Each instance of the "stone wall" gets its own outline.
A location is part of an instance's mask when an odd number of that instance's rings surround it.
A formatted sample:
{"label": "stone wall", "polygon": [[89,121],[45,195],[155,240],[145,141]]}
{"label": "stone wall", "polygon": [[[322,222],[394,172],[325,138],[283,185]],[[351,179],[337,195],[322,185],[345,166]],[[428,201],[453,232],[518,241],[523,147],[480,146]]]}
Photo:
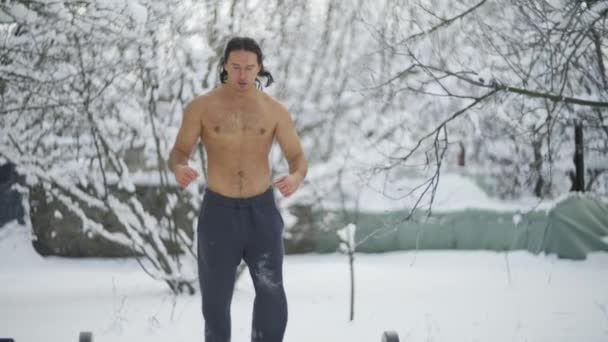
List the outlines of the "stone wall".
{"label": "stone wall", "polygon": [[[135,256],[134,252],[129,247],[115,243],[93,233],[82,231],[82,220],[60,202],[49,196],[41,186],[30,189],[30,212],[34,237],[33,246],[40,255],[51,255],[71,257],[120,257]],[[136,196],[147,211],[158,218],[158,213],[165,212],[166,196],[157,186],[136,186]],[[80,207],[86,212],[87,216],[102,224],[109,232],[125,232],[124,228],[112,213],[88,207],[81,202]],[[189,236],[193,236],[192,225],[192,220],[188,218],[187,212],[194,210],[183,203],[175,209],[175,219],[177,223]],[[169,241],[165,241],[166,246],[170,252],[175,252],[176,248]]]}

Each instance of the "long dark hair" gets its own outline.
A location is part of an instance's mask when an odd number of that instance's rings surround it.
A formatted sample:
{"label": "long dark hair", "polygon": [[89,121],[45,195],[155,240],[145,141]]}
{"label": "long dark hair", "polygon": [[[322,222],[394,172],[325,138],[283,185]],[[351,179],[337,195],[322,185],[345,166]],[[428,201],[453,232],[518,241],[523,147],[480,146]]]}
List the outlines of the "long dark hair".
{"label": "long dark hair", "polygon": [[243,50],[252,52],[256,54],[258,63],[261,67],[256,79],[256,84],[258,88],[261,88],[261,82],[259,77],[266,77],[266,87],[270,86],[274,81],[274,80],[270,72],[265,69],[263,63],[263,55],[260,47],[254,39],[247,37],[234,37],[228,41],[223,56],[220,61],[218,68],[221,83],[225,83],[228,76],[227,72],[224,67],[224,65],[228,59],[230,52],[236,50]]}

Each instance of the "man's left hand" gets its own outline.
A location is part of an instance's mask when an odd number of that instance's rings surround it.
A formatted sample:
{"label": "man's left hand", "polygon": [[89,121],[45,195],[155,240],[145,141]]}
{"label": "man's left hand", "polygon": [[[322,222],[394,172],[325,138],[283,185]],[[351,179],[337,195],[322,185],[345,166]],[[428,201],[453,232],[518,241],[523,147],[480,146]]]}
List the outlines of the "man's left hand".
{"label": "man's left hand", "polygon": [[294,193],[300,185],[301,181],[297,174],[292,174],[280,177],[274,181],[275,187],[276,185],[283,196],[288,197]]}

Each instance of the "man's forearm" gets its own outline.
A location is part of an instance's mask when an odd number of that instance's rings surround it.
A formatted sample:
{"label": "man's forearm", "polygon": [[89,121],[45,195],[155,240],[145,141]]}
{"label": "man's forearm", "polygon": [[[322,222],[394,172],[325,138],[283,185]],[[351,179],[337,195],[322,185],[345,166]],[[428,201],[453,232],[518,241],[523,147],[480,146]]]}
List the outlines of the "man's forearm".
{"label": "man's forearm", "polygon": [[179,165],[187,165],[188,160],[188,156],[184,153],[174,148],[174,149],[171,150],[169,158],[169,169],[173,172],[175,172],[176,167]]}
{"label": "man's forearm", "polygon": [[288,160],[290,174],[294,174],[298,176],[301,183],[303,181],[307,173],[307,162],[303,154],[300,154]]}

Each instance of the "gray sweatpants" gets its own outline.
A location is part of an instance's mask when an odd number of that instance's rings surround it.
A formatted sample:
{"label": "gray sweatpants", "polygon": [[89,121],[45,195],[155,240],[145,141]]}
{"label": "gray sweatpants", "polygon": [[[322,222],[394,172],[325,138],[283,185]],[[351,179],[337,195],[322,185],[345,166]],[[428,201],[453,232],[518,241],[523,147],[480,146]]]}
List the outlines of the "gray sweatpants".
{"label": "gray sweatpants", "polygon": [[272,187],[263,193],[249,198],[230,198],[207,189],[201,207],[198,224],[198,265],[199,279],[202,296],[202,309],[205,322],[205,342],[230,342],[231,325],[230,306],[234,287],[236,270],[242,259],[248,266],[256,293],[254,302],[251,340],[255,342],[280,342],[283,338],[287,321],[287,305],[282,276],[282,266],[284,253],[282,235],[284,223],[275,203]]}

